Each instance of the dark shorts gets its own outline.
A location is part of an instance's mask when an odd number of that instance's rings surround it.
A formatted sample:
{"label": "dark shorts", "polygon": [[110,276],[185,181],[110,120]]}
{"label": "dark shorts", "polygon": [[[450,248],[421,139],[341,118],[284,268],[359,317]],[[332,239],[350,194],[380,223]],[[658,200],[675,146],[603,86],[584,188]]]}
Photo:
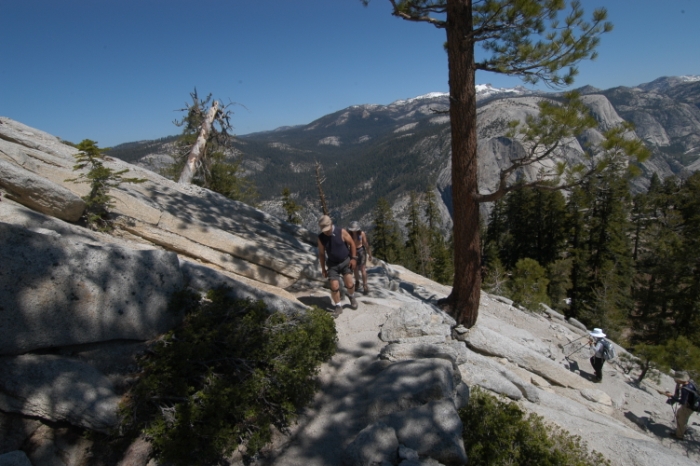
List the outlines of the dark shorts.
{"label": "dark shorts", "polygon": [[353,273],[350,267],[350,256],[342,262],[338,264],[336,264],[329,262],[327,265],[327,274],[329,280],[339,280],[343,277],[340,276],[348,275]]}
{"label": "dark shorts", "polygon": [[365,265],[367,261],[367,255],[366,251],[364,247],[357,250],[357,256],[358,258],[356,263],[357,267],[360,267]]}

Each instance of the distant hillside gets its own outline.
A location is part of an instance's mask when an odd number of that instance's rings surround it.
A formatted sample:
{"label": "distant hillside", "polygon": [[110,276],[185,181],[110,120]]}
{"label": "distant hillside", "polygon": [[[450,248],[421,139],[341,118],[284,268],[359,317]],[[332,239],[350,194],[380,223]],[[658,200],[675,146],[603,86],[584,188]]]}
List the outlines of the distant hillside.
{"label": "distant hillside", "polygon": [[[261,207],[271,213],[282,216],[280,200],[282,188],[288,187],[298,203],[304,205],[304,225],[312,229],[319,210],[314,168],[317,161],[322,164],[326,181],[323,186],[334,217],[341,222],[357,219],[366,224],[371,223],[371,212],[378,198],[385,197],[391,202],[398,218],[403,219],[409,191],[435,190],[442,202],[444,230],[451,228],[450,138],[447,94],[434,93],[385,105],[356,105],[322,117],[308,124],[241,136],[232,143],[231,156],[240,157],[248,174],[255,182],[259,190]],[[590,86],[579,88],[603,130],[624,120],[635,123],[637,136],[646,143],[654,155],[643,167],[644,175],[632,184],[636,191],[645,189],[652,174],[656,173],[663,178],[674,175],[681,176],[700,169],[700,77],[665,77],[633,88],[621,87],[601,91]],[[517,149],[503,137],[507,122],[536,112],[537,99],[559,97],[558,93],[531,92],[523,88],[499,89],[486,85],[478,87],[479,99],[478,117],[480,184],[482,191],[492,185],[509,152]],[[167,153],[174,136],[156,141],[144,141],[120,145],[110,151],[110,155],[148,165],[147,154]],[[572,146],[566,158],[574,161],[582,149]]]}

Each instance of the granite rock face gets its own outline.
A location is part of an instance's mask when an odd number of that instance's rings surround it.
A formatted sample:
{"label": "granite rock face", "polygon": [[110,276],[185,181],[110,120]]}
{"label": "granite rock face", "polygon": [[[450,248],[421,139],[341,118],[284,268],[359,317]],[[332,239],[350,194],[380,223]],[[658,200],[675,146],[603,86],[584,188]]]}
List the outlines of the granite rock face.
{"label": "granite rock face", "polygon": [[56,422],[63,421],[93,430],[106,432],[117,425],[117,409],[119,401],[110,382],[99,372],[88,365],[71,358],[52,355],[28,355],[0,358],[0,372],[3,376],[0,380],[0,410],[48,420]]}
{"label": "granite rock face", "polygon": [[157,250],[132,250],[110,245],[97,246],[30,231],[10,224],[0,223],[0,263],[4,264],[0,276],[0,354],[18,354],[37,349],[119,339],[146,340],[166,331],[174,326],[182,316],[166,312],[172,293],[183,288],[183,276],[175,253]]}

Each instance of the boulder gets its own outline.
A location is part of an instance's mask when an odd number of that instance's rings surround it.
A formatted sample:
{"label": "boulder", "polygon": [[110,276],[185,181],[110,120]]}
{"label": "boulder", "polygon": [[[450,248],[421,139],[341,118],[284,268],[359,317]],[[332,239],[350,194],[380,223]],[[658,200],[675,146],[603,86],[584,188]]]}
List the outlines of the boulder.
{"label": "boulder", "polygon": [[39,212],[67,221],[74,222],[80,219],[86,206],[85,202],[78,196],[67,189],[31,172],[0,159],[0,186],[6,190],[8,198]]}
{"label": "boulder", "polygon": [[571,317],[566,320],[569,324],[578,329],[586,332],[588,331],[585,325],[576,319],[572,317]]}
{"label": "boulder", "polygon": [[415,408],[393,413],[382,418],[378,421],[393,428],[400,443],[409,448],[416,451],[422,457],[429,457],[445,465],[467,465],[467,457],[462,437],[463,431],[463,425],[454,404],[449,400],[436,400]]}
{"label": "boulder", "polygon": [[466,362],[469,352],[464,343],[460,342],[451,341],[448,343],[441,343],[441,344],[421,342],[407,343],[390,343],[383,348],[379,356],[382,359],[393,361],[427,358],[441,358],[451,361],[455,367]]}
{"label": "boulder", "polygon": [[394,464],[398,456],[399,443],[393,428],[381,423],[377,423],[369,426],[362,430],[352,442],[345,449],[342,461],[343,466],[362,466],[386,462],[390,464]]}
{"label": "boulder", "polygon": [[448,399],[452,400],[457,385],[461,380],[459,373],[454,371],[452,363],[444,359],[428,358],[430,359],[411,360],[398,362],[391,365],[378,374],[367,388],[367,398],[371,400],[368,411],[369,419],[375,420],[387,414],[423,405],[434,400]]}
{"label": "boulder", "polygon": [[444,341],[449,338],[451,334],[451,330],[454,320],[445,314],[438,311],[431,306],[420,302],[409,302],[402,305],[400,310],[391,314],[382,327],[380,338],[386,342],[394,342],[402,339],[429,336],[435,336],[439,340]]}
{"label": "boulder", "polygon": [[596,389],[584,389],[580,391],[582,397],[590,401],[604,405],[610,407],[614,405],[611,398],[608,394],[603,391]]}
{"label": "boulder", "polygon": [[542,377],[554,385],[579,389],[592,388],[590,382],[567,370],[562,366],[542,355],[508,338],[503,338],[500,334],[477,323],[468,333],[460,335],[460,339],[464,340],[470,348],[483,354],[504,358],[521,367]]}
{"label": "boulder", "polygon": [[477,386],[482,388],[502,395],[514,400],[520,400],[523,396],[522,392],[511,382],[492,368],[467,364],[463,364],[458,367],[465,383],[472,387]]}
{"label": "boulder", "polygon": [[544,303],[540,303],[540,305],[544,312],[552,319],[561,320],[561,321],[565,320],[565,316],[559,313],[552,309]]}
{"label": "boulder", "polygon": [[168,311],[168,303],[173,293],[183,288],[183,277],[175,253],[156,250],[133,250],[106,244],[100,246],[37,233],[10,224],[0,223],[0,264],[0,354],[19,354],[38,349],[118,339],[147,340],[167,331],[180,321],[181,317]]}
{"label": "boulder", "polygon": [[53,355],[41,355],[27,354],[21,356],[0,358],[0,371],[3,375],[0,379],[0,410],[7,412],[11,412],[55,422],[65,421],[73,425],[104,432],[116,426],[118,421],[117,412],[119,400],[107,378],[90,366],[74,359]]}

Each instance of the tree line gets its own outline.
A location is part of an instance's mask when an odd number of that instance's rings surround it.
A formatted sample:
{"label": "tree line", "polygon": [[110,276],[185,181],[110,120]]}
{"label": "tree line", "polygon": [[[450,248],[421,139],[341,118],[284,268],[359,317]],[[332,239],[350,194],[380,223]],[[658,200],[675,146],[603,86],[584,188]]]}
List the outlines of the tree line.
{"label": "tree line", "polygon": [[541,302],[590,326],[605,328],[607,333],[633,351],[648,368],[696,369],[700,344],[700,173],[696,173],[684,180],[672,177],[662,181],[654,174],[647,191],[633,196],[629,189],[629,176],[611,170],[591,177],[564,196],[562,192],[545,189],[515,190],[494,204],[490,214],[482,247],[484,288],[492,292],[508,296],[533,311]]}
{"label": "tree line", "polygon": [[422,194],[412,190],[409,194],[408,218],[405,226],[406,234],[405,237],[396,219],[386,198],[379,198],[373,212],[374,227],[369,237],[374,257],[393,264],[403,265],[410,270],[440,283],[451,284],[454,276],[454,267],[452,257],[453,246],[451,236],[446,240],[439,228],[439,219],[434,190],[426,189]]}

